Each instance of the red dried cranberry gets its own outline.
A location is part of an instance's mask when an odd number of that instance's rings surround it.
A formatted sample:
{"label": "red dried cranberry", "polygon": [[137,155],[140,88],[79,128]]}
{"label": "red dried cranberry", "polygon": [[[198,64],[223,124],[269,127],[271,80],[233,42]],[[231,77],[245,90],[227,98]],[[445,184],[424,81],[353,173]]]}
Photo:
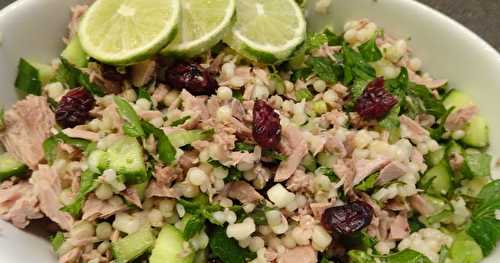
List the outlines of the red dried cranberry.
{"label": "red dried cranberry", "polygon": [[273,108],[264,101],[263,100],[259,100],[255,102],[253,110],[253,138],[258,144],[264,148],[268,149],[272,149],[277,147],[280,142],[281,138],[281,129],[280,118],[279,114],[275,112]]}
{"label": "red dried cranberry", "polygon": [[373,209],[368,203],[357,201],[341,206],[328,208],[323,214],[321,219],[321,223],[323,227],[329,231],[337,234],[348,235],[360,230],[370,224],[373,216]]}
{"label": "red dried cranberry", "polygon": [[167,82],[171,87],[181,89],[185,89],[194,95],[210,95],[214,94],[218,86],[218,84],[214,77],[206,70],[200,67],[199,65],[191,63],[180,63],[173,66],[167,70],[167,74],[166,78]]}
{"label": "red dried cranberry", "polygon": [[357,101],[355,107],[355,111],[362,117],[367,120],[371,120],[380,119],[384,117],[398,102],[396,98],[384,88],[384,78],[377,78],[369,84]]}
{"label": "red dried cranberry", "polygon": [[72,128],[78,125],[84,124],[87,121],[91,119],[90,112],[95,105],[95,100],[93,96],[86,89],[82,88],[78,88],[70,91],[64,96],[62,98],[58,105],[55,115],[57,123],[64,128]]}

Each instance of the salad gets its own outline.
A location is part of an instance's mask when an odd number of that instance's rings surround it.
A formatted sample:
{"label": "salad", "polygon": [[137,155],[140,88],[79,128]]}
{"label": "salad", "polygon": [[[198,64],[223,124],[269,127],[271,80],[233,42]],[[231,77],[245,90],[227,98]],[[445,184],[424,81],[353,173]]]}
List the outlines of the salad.
{"label": "salad", "polygon": [[[346,22],[343,33],[327,28],[318,32],[307,32],[302,0],[98,0],[91,4],[74,6],[65,41],[66,49],[48,65],[21,57],[15,87],[25,96],[0,115],[0,141],[6,151],[0,155],[0,218],[22,229],[33,223],[43,222],[59,262],[245,263],[412,262],[452,263],[479,262],[493,251],[500,236],[500,182],[492,178],[491,167],[500,163],[488,154],[489,126],[471,97],[424,71],[423,63],[411,50],[408,39],[397,39],[367,19]],[[314,4],[317,13],[326,13],[330,1],[319,0]]]}

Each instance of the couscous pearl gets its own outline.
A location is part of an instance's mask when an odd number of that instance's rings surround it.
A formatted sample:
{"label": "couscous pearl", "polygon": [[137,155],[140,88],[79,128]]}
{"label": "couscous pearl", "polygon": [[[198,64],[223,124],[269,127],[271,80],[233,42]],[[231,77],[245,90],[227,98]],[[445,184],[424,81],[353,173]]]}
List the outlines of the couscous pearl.
{"label": "couscous pearl", "polygon": [[136,101],[136,105],[139,109],[144,111],[149,110],[150,110],[151,106],[151,102],[148,100],[144,98],[141,98]]}
{"label": "couscous pearl", "polygon": [[226,78],[230,78],[234,76],[235,66],[235,64],[231,62],[229,63],[224,63],[221,69],[222,73]]}
{"label": "couscous pearl", "polygon": [[266,192],[268,196],[270,201],[271,201],[279,208],[283,208],[287,206],[289,204],[295,199],[295,195],[287,190],[282,184],[276,184]]}
{"label": "couscous pearl", "polygon": [[178,97],[180,93],[176,90],[171,90],[173,91],[168,92],[166,96],[163,98],[163,102],[165,106],[171,106]]}
{"label": "couscous pearl", "polygon": [[333,107],[334,106],[335,106],[339,98],[337,93],[333,90],[327,90],[323,95],[323,100],[328,104]]}
{"label": "couscous pearl", "polygon": [[325,81],[323,80],[316,80],[313,84],[313,86],[314,90],[320,93],[324,91],[325,91],[327,86]]}
{"label": "couscous pearl", "polygon": [[208,177],[204,171],[196,167],[189,169],[187,176],[188,180],[193,184],[199,186],[204,184],[208,181]]}
{"label": "couscous pearl", "polygon": [[54,82],[56,83],[51,83],[46,85],[45,88],[47,91],[49,97],[55,100],[57,100],[62,96],[64,95],[64,90],[65,92],[64,86],[59,82]]}
{"label": "couscous pearl", "polygon": [[232,97],[232,91],[229,87],[223,86],[221,87],[219,87],[217,91],[217,95],[220,99],[225,100],[230,100]]}
{"label": "couscous pearl", "polygon": [[226,105],[221,107],[217,110],[217,120],[221,122],[228,122],[231,120],[232,116],[232,111],[230,107]]}
{"label": "couscous pearl", "polygon": [[227,236],[231,238],[235,238],[237,240],[242,240],[248,238],[251,234],[255,232],[256,228],[255,224],[252,218],[246,218],[242,223],[236,224],[230,224],[227,228],[226,232]]}
{"label": "couscous pearl", "polygon": [[163,217],[161,211],[157,209],[152,209],[148,214],[148,220],[152,227],[161,227],[163,224]]}
{"label": "couscous pearl", "polygon": [[97,238],[101,240],[105,240],[109,239],[113,231],[111,224],[107,222],[101,222],[103,223],[99,223],[96,228],[96,234]]}
{"label": "couscous pearl", "polygon": [[101,183],[95,192],[96,195],[99,200],[107,200],[113,197],[113,192],[111,187],[106,183]]}
{"label": "couscous pearl", "polygon": [[174,212],[175,205],[175,201],[170,199],[166,199],[159,202],[159,209],[162,215],[166,218],[168,218],[172,216]]}

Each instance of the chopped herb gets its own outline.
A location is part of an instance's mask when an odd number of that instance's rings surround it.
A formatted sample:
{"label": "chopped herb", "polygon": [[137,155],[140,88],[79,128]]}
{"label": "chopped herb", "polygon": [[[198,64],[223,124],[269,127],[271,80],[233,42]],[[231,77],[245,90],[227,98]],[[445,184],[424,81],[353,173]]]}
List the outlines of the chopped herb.
{"label": "chopped herb", "polygon": [[296,82],[299,80],[304,80],[308,78],[313,72],[314,71],[310,68],[301,68],[294,71],[291,76],[290,79],[292,82]]}
{"label": "chopped herb", "polygon": [[472,213],[472,219],[467,232],[480,246],[484,255],[487,256],[492,252],[500,238],[500,221],[496,219],[495,212],[500,209],[500,180],[497,180],[490,183],[483,188],[478,195],[476,201],[476,205]]}
{"label": "chopped herb", "polygon": [[352,250],[348,252],[348,254],[352,262],[353,263],[373,263],[377,262],[386,263],[431,263],[431,261],[424,255],[418,252],[409,249],[405,249],[405,250],[386,256],[371,255],[364,251],[356,250]]}
{"label": "chopped herb", "polygon": [[417,106],[417,110],[413,112],[413,117],[421,113],[427,113],[439,118],[446,114],[446,109],[441,101],[436,98],[430,91],[427,87],[421,85],[417,85],[413,83],[410,83],[408,90],[409,101],[413,102]]}
{"label": "chopped herb", "polygon": [[328,41],[328,45],[331,46],[342,46],[344,43],[344,39],[342,35],[338,35],[329,29],[325,29],[323,33],[326,37]]}
{"label": "chopped herb", "polygon": [[380,174],[379,173],[375,173],[366,178],[359,184],[355,186],[355,189],[359,191],[365,192],[373,189],[375,186]]}
{"label": "chopped herb", "polygon": [[295,93],[296,101],[300,102],[304,100],[307,101],[308,101],[312,100],[314,96],[313,95],[309,90],[308,88],[305,88],[297,90],[296,91]]}
{"label": "chopped herb", "polygon": [[410,227],[410,232],[413,233],[418,231],[426,227],[424,224],[419,221],[417,217],[413,216],[414,217],[409,218],[408,222]]}
{"label": "chopped herb", "polygon": [[239,170],[235,167],[229,167],[228,172],[229,170],[228,176],[223,180],[227,183],[228,182],[234,182],[242,180],[243,176],[243,172]]}
{"label": "chopped herb", "polygon": [[255,146],[253,145],[248,144],[241,142],[236,142],[235,145],[235,150],[242,152],[249,152],[249,153],[254,151]]}
{"label": "chopped herb", "polygon": [[57,232],[56,234],[50,237],[50,241],[54,252],[57,252],[62,245],[64,243],[65,239],[63,232]]}
{"label": "chopped herb", "polygon": [[84,88],[92,94],[101,97],[105,95],[105,94],[100,87],[95,84],[91,82],[88,75],[83,73],[80,73],[79,80],[80,85],[84,87]]}
{"label": "chopped herb", "polygon": [[241,102],[242,100],[243,102],[243,94],[242,90],[233,90],[233,97]]}
{"label": "chopped herb", "polygon": [[315,171],[317,167],[317,163],[315,159],[312,155],[308,153],[303,159],[302,162],[302,167],[303,165],[306,171],[307,172],[311,172]]}
{"label": "chopped herb", "polygon": [[223,262],[226,263],[243,263],[248,262],[256,258],[256,254],[251,252],[247,249],[241,248],[236,240],[231,238],[227,237],[225,228],[221,227],[216,227],[211,234],[209,244],[212,254]]}
{"label": "chopped herb", "polygon": [[258,205],[250,214],[250,216],[254,221],[256,225],[266,225],[268,224],[267,219],[265,215],[266,212],[272,210],[272,209],[264,205]]}
{"label": "chopped herb", "polygon": [[143,87],[138,89],[138,94],[137,98],[140,99],[145,99],[149,101],[152,101],[151,95],[149,93],[146,88]]}
{"label": "chopped herb", "polygon": [[370,40],[363,44],[359,47],[359,50],[365,61],[370,62],[374,62],[379,60],[382,59],[383,55],[379,48],[378,48],[376,43],[377,35],[375,34]]}
{"label": "chopped herb", "polygon": [[56,80],[66,85],[70,88],[75,88],[81,86],[85,87],[91,94],[98,96],[103,96],[105,95],[101,88],[91,82],[88,75],[73,65],[64,58],[60,58],[61,62],[56,72],[56,77],[55,75]]}
{"label": "chopped herb", "polygon": [[182,125],[192,117],[190,116],[183,116],[185,117],[181,117],[181,118],[176,120],[172,122],[171,126],[174,127],[176,127]]}
{"label": "chopped herb", "polygon": [[169,137],[165,134],[163,130],[157,128],[148,122],[144,121],[141,121],[141,125],[143,129],[146,134],[153,134],[157,141],[157,151],[159,155],[159,159],[167,165],[172,164],[176,159],[176,155],[177,151],[170,141]]}
{"label": "chopped herb", "polygon": [[68,136],[62,132],[57,134],[46,139],[42,145],[44,152],[45,158],[51,165],[57,157],[57,146],[62,143],[68,144],[76,147],[82,151],[88,154],[88,149],[91,144],[88,140],[76,138],[72,138]]}
{"label": "chopped herb", "polygon": [[131,137],[143,137],[145,134],[141,124],[141,120],[132,106],[124,99],[118,96],[114,96],[114,101],[117,106],[120,116],[127,122],[123,127],[125,134]]}
{"label": "chopped herb", "polygon": [[332,168],[326,167],[319,167],[318,170],[319,173],[324,175],[328,177],[329,178],[331,182],[335,182],[339,181],[339,179]]}
{"label": "chopped herb", "polygon": [[344,45],[342,51],[344,66],[344,84],[347,85],[351,84],[355,80],[359,80],[370,81],[375,78],[376,74],[375,69],[366,61],[364,59],[361,54],[357,52],[353,49],[346,45]]}
{"label": "chopped herb", "polygon": [[309,33],[305,42],[305,52],[308,53],[314,50],[319,48],[323,45],[328,43],[329,40],[326,34],[322,33]]}
{"label": "chopped herb", "polygon": [[342,67],[334,62],[329,58],[321,57],[312,57],[307,61],[307,65],[311,67],[312,71],[321,79],[327,82],[332,83],[336,83],[342,75]]}
{"label": "chopped herb", "polygon": [[81,176],[80,181],[80,187],[79,191],[76,196],[74,201],[70,204],[61,209],[61,210],[69,213],[75,217],[79,216],[86,197],[89,193],[95,190],[99,184],[97,179],[98,175],[87,169]]}
{"label": "chopped herb", "polygon": [[25,59],[21,58],[18,65],[18,74],[15,82],[15,86],[18,90],[24,92],[25,94],[42,95],[42,83],[39,77],[39,71]]}
{"label": "chopped herb", "polygon": [[267,149],[263,149],[262,152],[263,157],[270,159],[271,159],[272,162],[279,162],[284,161],[288,158],[282,154],[279,153],[273,150]]}
{"label": "chopped herb", "polygon": [[400,125],[399,116],[400,111],[400,107],[396,106],[388,113],[389,114],[383,118],[379,123],[379,126],[390,131],[393,131],[398,129]]}
{"label": "chopped herb", "polygon": [[443,115],[444,116],[440,119],[439,124],[436,128],[431,128],[430,131],[431,138],[432,138],[435,140],[441,140],[443,136],[446,131],[445,126],[446,121],[448,117],[455,108],[456,107],[452,107]]}
{"label": "chopped herb", "polygon": [[185,240],[189,240],[201,231],[205,225],[205,223],[206,219],[201,215],[194,215],[189,218],[189,219],[186,224],[183,233],[183,237]]}
{"label": "chopped herb", "polygon": [[269,79],[275,89],[277,94],[282,95],[285,93],[285,84],[283,80],[279,74],[275,72],[269,75]]}
{"label": "chopped herb", "polygon": [[208,196],[204,195],[200,195],[193,199],[179,199],[178,202],[180,204],[185,208],[186,212],[194,216],[198,216],[202,217],[207,220],[209,220],[212,224],[219,225],[220,223],[215,220],[212,215],[215,212],[223,210],[221,206],[216,204],[211,204],[209,201]]}

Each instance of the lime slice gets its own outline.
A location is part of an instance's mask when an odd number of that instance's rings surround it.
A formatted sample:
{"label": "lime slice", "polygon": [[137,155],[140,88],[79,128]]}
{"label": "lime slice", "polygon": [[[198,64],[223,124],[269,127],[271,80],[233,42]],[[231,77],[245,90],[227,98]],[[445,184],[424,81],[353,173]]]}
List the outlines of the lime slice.
{"label": "lime slice", "polygon": [[270,64],[281,61],[289,57],[296,47],[304,41],[306,33],[306,22],[301,9],[294,0],[237,0],[237,20],[232,32],[225,38],[225,42],[243,55],[251,59]]}
{"label": "lime slice", "polygon": [[234,21],[236,10],[236,5],[235,0],[181,0],[182,12],[182,20],[179,32],[173,42],[162,51],[162,55],[171,55],[183,57],[192,57],[200,54],[208,50],[220,41],[224,35],[230,28]]}
{"label": "lime slice", "polygon": [[80,24],[79,31],[79,35],[82,46],[87,54],[102,62],[112,64],[122,65],[131,64],[148,58],[156,53],[170,42],[175,37],[177,30],[177,26],[180,20],[181,10],[179,0],[98,0],[92,5],[84,16]]}

